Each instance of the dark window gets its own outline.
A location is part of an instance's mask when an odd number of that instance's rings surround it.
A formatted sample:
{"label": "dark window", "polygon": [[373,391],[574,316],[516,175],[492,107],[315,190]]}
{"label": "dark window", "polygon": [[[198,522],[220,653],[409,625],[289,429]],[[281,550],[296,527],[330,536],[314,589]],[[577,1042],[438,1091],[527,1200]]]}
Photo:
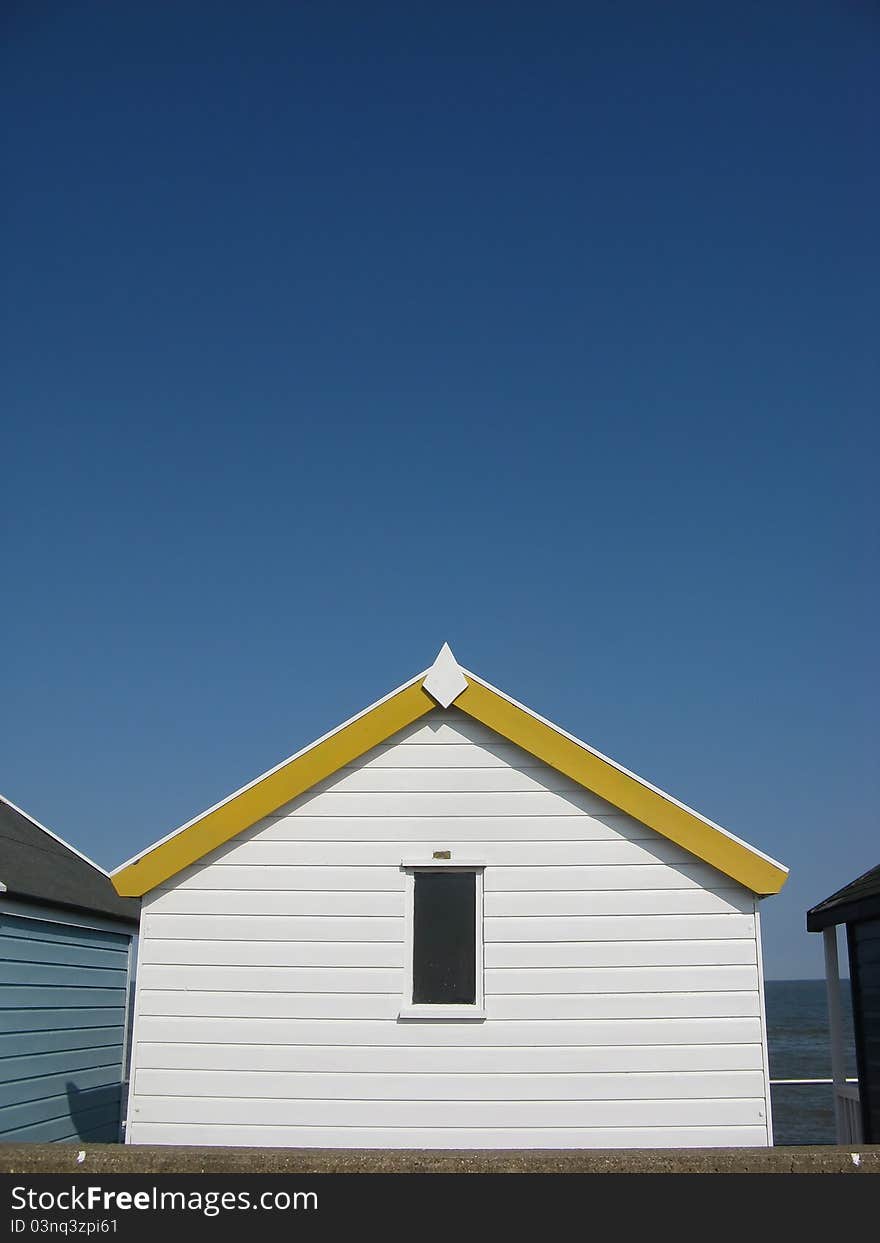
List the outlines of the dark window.
{"label": "dark window", "polygon": [[413,973],[413,1004],[476,1004],[476,878],[473,872],[437,871],[414,872]]}

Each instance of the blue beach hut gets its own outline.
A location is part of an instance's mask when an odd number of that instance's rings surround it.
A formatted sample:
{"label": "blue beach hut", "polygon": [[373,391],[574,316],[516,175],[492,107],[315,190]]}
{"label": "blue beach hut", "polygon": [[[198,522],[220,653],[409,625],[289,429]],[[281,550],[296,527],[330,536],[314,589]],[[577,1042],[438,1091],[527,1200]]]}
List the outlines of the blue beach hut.
{"label": "blue beach hut", "polygon": [[0,1143],[67,1141],[114,1142],[120,1139],[133,940],[138,933],[139,901],[118,897],[105,871],[0,795]]}

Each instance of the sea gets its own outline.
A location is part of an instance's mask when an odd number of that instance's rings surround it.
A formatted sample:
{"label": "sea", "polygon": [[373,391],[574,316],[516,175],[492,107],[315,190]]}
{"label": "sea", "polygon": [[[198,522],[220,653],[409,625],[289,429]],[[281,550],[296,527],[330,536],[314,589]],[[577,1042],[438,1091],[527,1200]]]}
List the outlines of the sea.
{"label": "sea", "polygon": [[[767,980],[765,986],[770,1071],[771,1079],[802,1079],[831,1078],[828,1017],[825,980]],[[771,1086],[771,1095],[775,1145],[835,1144],[835,1133],[832,1088],[829,1084],[818,1086]],[[856,1076],[849,980],[841,982],[841,999],[848,1057],[847,1076]]]}

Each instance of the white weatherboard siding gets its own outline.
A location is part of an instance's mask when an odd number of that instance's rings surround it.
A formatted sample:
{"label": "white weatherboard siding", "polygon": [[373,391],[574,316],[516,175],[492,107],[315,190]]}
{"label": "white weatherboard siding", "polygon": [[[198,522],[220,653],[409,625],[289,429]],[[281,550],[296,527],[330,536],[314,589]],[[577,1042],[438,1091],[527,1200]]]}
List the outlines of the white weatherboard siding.
{"label": "white weatherboard siding", "polygon": [[[454,709],[433,713],[174,878],[144,900],[128,1136],[129,1142],[354,1147],[632,1147],[766,1145],[769,1113],[754,896],[739,885]],[[485,1022],[399,1021],[405,974],[404,859],[430,858],[434,849],[485,862]]]}

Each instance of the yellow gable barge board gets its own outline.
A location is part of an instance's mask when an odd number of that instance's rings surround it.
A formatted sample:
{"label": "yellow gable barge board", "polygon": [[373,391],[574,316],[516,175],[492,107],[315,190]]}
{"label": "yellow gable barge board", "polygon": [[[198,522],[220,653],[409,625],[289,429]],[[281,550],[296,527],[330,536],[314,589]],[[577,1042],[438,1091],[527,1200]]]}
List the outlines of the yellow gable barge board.
{"label": "yellow gable barge board", "polygon": [[789,874],[783,866],[545,720],[460,666],[445,643],[434,665],[370,707],[116,869],[110,879],[122,896],[141,896],[300,795],[438,706],[452,705],[726,875],[760,895],[778,893]]}
{"label": "yellow gable barge board", "polygon": [[787,869],[686,809],[558,730],[468,673],[468,686],[455,700],[455,707],[682,847],[700,859],[759,894],[768,895],[779,891],[787,878]]}
{"label": "yellow gable barge board", "polygon": [[111,878],[118,893],[124,896],[141,896],[201,858],[265,816],[298,796],[436,707],[436,703],[422,687],[420,677],[338,729],[202,815],[114,873]]}

